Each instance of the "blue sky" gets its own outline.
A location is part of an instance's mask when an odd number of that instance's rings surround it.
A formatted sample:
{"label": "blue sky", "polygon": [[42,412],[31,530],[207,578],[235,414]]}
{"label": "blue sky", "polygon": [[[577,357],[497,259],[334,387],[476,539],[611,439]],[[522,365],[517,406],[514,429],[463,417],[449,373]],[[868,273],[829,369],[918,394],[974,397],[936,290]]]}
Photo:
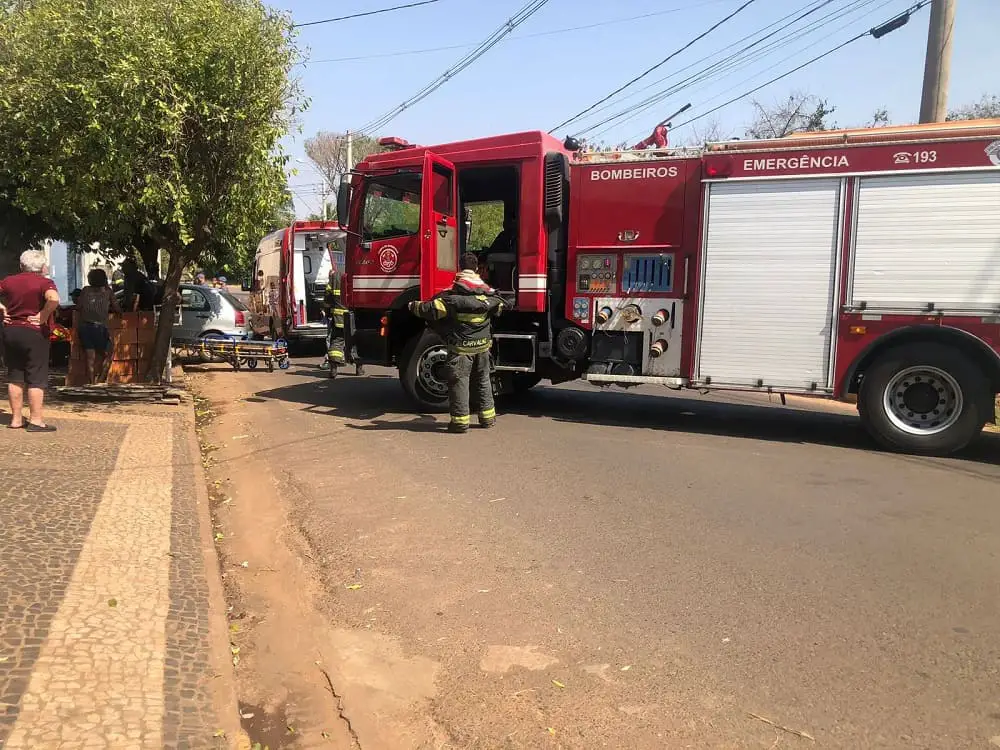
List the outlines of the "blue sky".
{"label": "blue sky", "polygon": [[[744,0],[549,0],[548,4],[466,70],[382,129],[381,135],[397,135],[415,143],[428,144],[521,130],[548,129],[598,100],[683,45],[743,4]],[[320,130],[356,130],[402,102],[446,70],[525,4],[526,0],[440,0],[434,4],[372,17],[302,28],[299,41],[311,61],[298,70],[312,106],[302,119],[302,134],[288,140],[293,159],[303,159],[302,140]],[[886,107],[894,123],[914,122],[918,112],[930,7],[915,13],[909,24],[876,41],[868,36],[753,95],[766,104],[798,91],[821,95],[837,108],[833,120],[843,127],[863,124],[876,109]],[[759,47],[760,55],[669,96],[651,109],[592,131],[608,142],[635,141],[647,136],[655,122],[690,102],[689,116],[696,116],[784,72],[910,7],[916,0],[830,0],[822,8]],[[560,137],[625,109],[758,38],[741,39],[824,0],[757,0],[726,24],[617,97],[611,109],[556,132]],[[986,93],[1000,93],[1000,0],[958,0],[949,100],[954,106],[976,100]],[[297,22],[306,22],[400,4],[402,0],[272,0],[272,5],[288,10]],[[693,125],[671,131],[673,143],[691,136],[693,128],[716,120],[725,135],[739,135],[754,114],[749,99],[732,104]],[[300,216],[319,209],[319,177],[308,165],[296,164],[299,173],[291,178]],[[768,44],[811,24],[814,30],[767,49]],[[627,96],[662,78],[666,80],[634,96]]]}

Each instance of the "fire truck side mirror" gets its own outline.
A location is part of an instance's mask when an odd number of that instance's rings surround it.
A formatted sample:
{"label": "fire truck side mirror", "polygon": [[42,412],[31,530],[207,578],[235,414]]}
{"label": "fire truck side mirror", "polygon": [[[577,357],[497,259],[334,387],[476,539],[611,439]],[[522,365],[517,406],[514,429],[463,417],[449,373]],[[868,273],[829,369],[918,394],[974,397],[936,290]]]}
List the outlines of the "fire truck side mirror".
{"label": "fire truck side mirror", "polygon": [[338,223],[342,226],[346,226],[348,223],[351,193],[351,187],[349,177],[346,175],[342,177],[341,182],[338,188],[337,199],[337,217]]}

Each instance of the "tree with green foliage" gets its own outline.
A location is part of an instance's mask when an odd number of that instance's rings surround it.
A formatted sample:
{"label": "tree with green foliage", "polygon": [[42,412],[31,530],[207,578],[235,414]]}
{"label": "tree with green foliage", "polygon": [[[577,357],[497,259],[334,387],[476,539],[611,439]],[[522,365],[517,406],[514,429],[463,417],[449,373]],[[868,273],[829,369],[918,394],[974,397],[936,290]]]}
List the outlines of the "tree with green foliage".
{"label": "tree with green foliage", "polygon": [[192,264],[221,266],[236,262],[267,231],[275,210],[286,198],[286,161],[279,144],[304,100],[290,73],[299,59],[290,18],[253,0],[33,0],[0,11],[0,160],[13,182],[12,203],[27,215],[39,217],[67,240],[95,241],[114,248],[162,248],[169,256],[162,313],[154,350],[151,378],[162,376],[183,269]]}

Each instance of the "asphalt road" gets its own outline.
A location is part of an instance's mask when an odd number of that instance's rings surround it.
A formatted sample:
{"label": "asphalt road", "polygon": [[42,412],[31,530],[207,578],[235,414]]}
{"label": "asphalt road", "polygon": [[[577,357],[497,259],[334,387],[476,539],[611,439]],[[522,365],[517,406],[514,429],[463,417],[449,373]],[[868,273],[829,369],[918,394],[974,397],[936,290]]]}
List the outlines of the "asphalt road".
{"label": "asphalt road", "polygon": [[[986,438],[959,459],[919,459],[876,452],[852,416],[832,407],[809,411],[772,405],[759,396],[710,396],[645,389],[599,392],[589,386],[540,387],[520,401],[501,405],[498,429],[455,436],[443,433],[443,419],[409,413],[390,370],[328,382],[312,361],[296,363],[290,373],[221,374],[251,396],[264,457],[295,486],[293,517],[325,562],[331,612],[346,626],[396,638],[406,656],[425,657],[436,666],[436,693],[427,706],[453,748],[706,748],[990,748],[1000,744],[1000,435]],[[359,579],[365,588],[348,592],[340,582]]]}

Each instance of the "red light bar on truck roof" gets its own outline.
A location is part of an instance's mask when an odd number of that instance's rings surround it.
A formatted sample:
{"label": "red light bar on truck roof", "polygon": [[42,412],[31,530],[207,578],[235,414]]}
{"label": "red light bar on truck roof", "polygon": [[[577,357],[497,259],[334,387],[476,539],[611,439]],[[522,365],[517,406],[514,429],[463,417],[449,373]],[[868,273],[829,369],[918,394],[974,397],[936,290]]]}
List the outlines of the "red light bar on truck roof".
{"label": "red light bar on truck roof", "polygon": [[378,140],[378,145],[390,151],[403,150],[415,147],[406,140],[396,137],[383,137]]}

